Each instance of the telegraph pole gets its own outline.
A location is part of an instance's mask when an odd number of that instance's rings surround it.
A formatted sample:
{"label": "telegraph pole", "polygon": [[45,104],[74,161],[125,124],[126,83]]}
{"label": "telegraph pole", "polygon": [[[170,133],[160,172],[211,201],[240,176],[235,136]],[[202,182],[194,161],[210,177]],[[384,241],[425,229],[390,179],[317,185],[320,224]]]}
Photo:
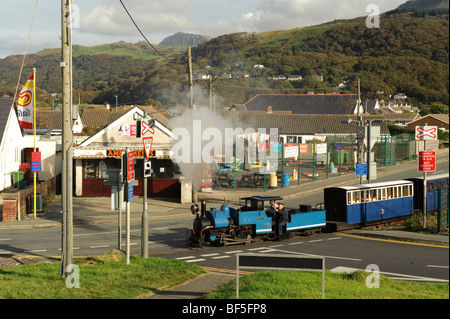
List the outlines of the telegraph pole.
{"label": "telegraph pole", "polygon": [[63,217],[62,230],[62,248],[60,272],[64,277],[69,276],[72,272],[71,266],[73,262],[73,222],[72,199],[72,174],[73,160],[72,145],[73,141],[72,130],[73,115],[72,114],[72,42],[71,9],[72,0],[61,0],[61,21],[62,27],[61,31],[62,49],[62,61],[60,65],[62,74],[62,91],[63,125],[62,148],[62,205],[63,209],[62,213]]}
{"label": "telegraph pole", "polygon": [[190,109],[192,109],[194,108],[193,103],[194,98],[193,97],[193,82],[192,65],[191,48],[192,47],[188,46],[188,73],[190,92],[190,106],[189,104]]}

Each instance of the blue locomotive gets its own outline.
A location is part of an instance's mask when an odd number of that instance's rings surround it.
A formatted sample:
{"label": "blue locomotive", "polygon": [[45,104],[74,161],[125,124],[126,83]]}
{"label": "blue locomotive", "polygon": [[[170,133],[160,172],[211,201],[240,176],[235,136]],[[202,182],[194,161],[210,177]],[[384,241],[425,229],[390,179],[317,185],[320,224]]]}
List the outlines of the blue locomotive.
{"label": "blue locomotive", "polygon": [[281,222],[277,212],[271,213],[268,204],[271,201],[283,200],[281,196],[254,196],[243,198],[245,204],[237,209],[230,208],[226,202],[219,209],[213,208],[206,210],[206,202],[201,202],[201,208],[195,204],[191,206],[191,212],[196,215],[193,224],[192,232],[188,240],[188,246],[200,246],[204,243],[209,243],[213,245],[220,246],[235,244],[243,244],[253,242],[259,239],[282,239],[290,236],[296,232],[309,232],[326,227],[326,215],[325,210],[319,209],[314,209],[307,205],[302,205],[301,209],[297,210],[292,209],[288,211],[287,219],[282,225],[282,227],[278,227]]}

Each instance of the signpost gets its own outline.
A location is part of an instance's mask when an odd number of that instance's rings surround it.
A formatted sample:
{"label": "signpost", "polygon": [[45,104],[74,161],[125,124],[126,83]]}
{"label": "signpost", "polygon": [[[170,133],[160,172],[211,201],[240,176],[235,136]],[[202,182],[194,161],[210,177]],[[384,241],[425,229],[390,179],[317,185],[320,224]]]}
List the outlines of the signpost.
{"label": "signpost", "polygon": [[429,126],[428,127],[426,123],[425,126],[415,126],[415,141],[423,141],[424,145],[423,150],[419,152],[418,163],[418,171],[423,173],[423,229],[427,228],[426,227],[426,218],[427,204],[426,200],[427,196],[427,171],[435,171],[436,167],[436,155],[434,151],[427,151],[426,146],[426,140],[436,140],[438,130],[437,126]]}
{"label": "signpost", "polygon": [[126,264],[129,265],[130,261],[130,218],[131,202],[133,199],[133,182],[135,174],[134,173],[134,151],[130,151],[127,147],[127,172],[128,194],[128,199],[126,207]]}
{"label": "signpost", "polygon": [[143,258],[148,258],[148,222],[147,199],[147,178],[151,176],[151,162],[149,162],[150,157],[152,153],[151,150],[153,142],[153,136],[155,133],[155,119],[147,118],[140,120],[140,125],[136,125],[140,128],[139,136],[142,137],[142,142],[144,147],[145,157],[143,161],[143,209],[141,227],[141,253]]}

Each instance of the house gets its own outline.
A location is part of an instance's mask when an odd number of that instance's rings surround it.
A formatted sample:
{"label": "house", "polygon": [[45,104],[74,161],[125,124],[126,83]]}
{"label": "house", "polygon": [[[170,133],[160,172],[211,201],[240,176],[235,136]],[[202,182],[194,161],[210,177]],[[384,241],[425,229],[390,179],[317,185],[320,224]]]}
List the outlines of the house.
{"label": "house", "polygon": [[292,82],[295,81],[300,81],[302,80],[302,76],[300,75],[289,75],[287,79]]}
{"label": "house", "polygon": [[18,171],[21,163],[22,163],[23,135],[21,128],[19,124],[16,112],[13,107],[13,99],[9,98],[0,98],[0,192],[9,187],[13,186],[13,182],[12,171]]}
{"label": "house", "polygon": [[387,124],[394,124],[407,129],[407,125],[412,122],[420,118],[420,115],[416,113],[410,112],[406,113],[383,113],[382,115],[385,120]]}
{"label": "house", "polygon": [[421,117],[410,122],[407,126],[408,129],[414,131],[416,126],[437,126],[439,129],[444,130],[448,132],[449,130],[449,115],[441,114],[428,114],[427,116]]}
{"label": "house", "polygon": [[356,108],[357,94],[259,94],[243,104],[235,104],[236,108],[244,109],[248,111],[266,111],[270,105],[273,111],[290,111],[294,114],[356,114]]}

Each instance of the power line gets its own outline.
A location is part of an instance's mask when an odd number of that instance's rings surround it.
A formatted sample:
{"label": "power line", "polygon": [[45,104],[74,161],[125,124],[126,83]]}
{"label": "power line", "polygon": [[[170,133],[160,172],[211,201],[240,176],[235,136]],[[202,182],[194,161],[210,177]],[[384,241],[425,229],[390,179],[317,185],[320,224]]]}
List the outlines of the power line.
{"label": "power line", "polygon": [[153,46],[140,29],[131,15],[122,1],[123,0],[119,0],[123,7],[126,12],[137,29],[145,40],[153,49],[156,52],[161,56],[166,59],[169,60],[165,55],[160,52]]}

